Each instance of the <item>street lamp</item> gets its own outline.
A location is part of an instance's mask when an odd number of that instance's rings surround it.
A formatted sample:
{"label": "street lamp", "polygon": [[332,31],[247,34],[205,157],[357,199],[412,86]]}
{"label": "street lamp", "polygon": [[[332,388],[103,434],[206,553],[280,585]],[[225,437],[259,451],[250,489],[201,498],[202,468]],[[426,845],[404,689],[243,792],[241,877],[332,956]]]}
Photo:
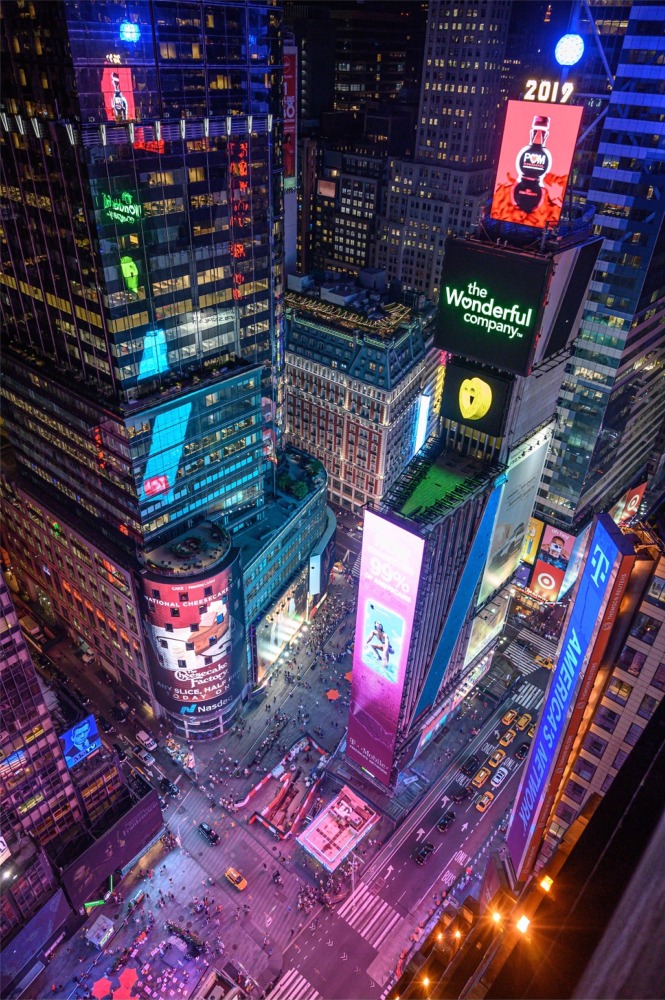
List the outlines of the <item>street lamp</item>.
{"label": "street lamp", "polygon": [[522,915],[518,920],[516,925],[518,930],[523,934],[525,934],[530,924],[530,920],[526,915]]}
{"label": "street lamp", "polygon": [[548,876],[544,876],[539,883],[544,892],[549,892],[553,884],[553,879]]}

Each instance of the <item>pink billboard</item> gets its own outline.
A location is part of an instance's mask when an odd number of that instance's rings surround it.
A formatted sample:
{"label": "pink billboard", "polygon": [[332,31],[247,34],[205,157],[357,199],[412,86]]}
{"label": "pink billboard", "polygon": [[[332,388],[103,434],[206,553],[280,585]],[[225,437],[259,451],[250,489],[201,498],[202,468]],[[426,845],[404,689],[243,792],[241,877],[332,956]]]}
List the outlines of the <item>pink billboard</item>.
{"label": "pink billboard", "polygon": [[352,687],[346,752],[349,758],[386,786],[390,784],[394,752],[424,546],[423,539],[376,514],[365,513],[355,637]]}
{"label": "pink billboard", "polygon": [[283,78],[284,92],[283,156],[284,179],[296,178],[297,111],[297,49],[293,46],[284,46],[284,74]]}

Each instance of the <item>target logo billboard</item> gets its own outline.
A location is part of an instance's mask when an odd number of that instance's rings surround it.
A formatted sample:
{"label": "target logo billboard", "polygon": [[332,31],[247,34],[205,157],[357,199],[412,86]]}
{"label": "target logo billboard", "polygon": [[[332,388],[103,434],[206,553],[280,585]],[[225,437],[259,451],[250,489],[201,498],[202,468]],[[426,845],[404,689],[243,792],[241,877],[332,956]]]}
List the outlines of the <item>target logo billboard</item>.
{"label": "target logo billboard", "polygon": [[551,602],[556,602],[565,576],[565,571],[540,560],[539,559],[536,563],[530,589],[542,599]]}

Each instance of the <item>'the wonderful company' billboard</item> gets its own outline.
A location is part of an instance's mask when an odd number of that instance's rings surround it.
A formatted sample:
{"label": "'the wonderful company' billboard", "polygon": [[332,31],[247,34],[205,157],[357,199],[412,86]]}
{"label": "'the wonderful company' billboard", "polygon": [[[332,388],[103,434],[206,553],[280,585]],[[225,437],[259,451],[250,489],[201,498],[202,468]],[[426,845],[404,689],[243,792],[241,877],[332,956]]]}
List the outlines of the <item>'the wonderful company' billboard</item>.
{"label": "'the wonderful company' billboard", "polygon": [[539,724],[519,790],[507,838],[508,848],[518,879],[524,877],[531,868],[542,834],[547,816],[546,799],[551,800],[556,789],[550,788],[553,769],[580,683],[592,659],[596,643],[604,628],[612,603],[611,598],[625,558],[632,558],[631,546],[607,514],[600,514],[595,525],[565,634],[553,673]]}
{"label": "'the wonderful company' billboard", "polygon": [[195,581],[184,579],[171,583],[149,575],[143,577],[144,593],[148,609],[144,620],[152,648],[151,668],[155,693],[159,703],[169,710],[187,714],[215,712],[224,709],[239,697],[247,680],[243,593],[239,554],[235,549],[232,562],[209,576]]}
{"label": "'the wonderful company' billboard", "polygon": [[390,784],[392,765],[424,547],[425,540],[370,511],[365,513],[356,624],[351,698],[346,754],[385,786]]}
{"label": "'the wonderful company' billboard", "polygon": [[581,106],[513,101],[509,101],[490,214],[493,219],[542,229],[558,223],[561,213],[583,110]]}
{"label": "'the wonderful company' billboard", "polygon": [[520,375],[527,375],[530,371],[552,264],[550,259],[473,241],[449,237],[446,242],[442,275],[436,338],[437,346],[447,351]]}

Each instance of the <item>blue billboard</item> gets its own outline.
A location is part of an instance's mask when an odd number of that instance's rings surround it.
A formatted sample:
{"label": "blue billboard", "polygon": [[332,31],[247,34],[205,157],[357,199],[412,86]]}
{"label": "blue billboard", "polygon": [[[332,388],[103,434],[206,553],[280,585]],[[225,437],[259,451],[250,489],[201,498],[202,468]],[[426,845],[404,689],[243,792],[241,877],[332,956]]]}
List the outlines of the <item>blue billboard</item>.
{"label": "blue billboard", "polygon": [[67,766],[71,769],[101,747],[101,740],[94,716],[91,714],[58,737]]}
{"label": "blue billboard", "polygon": [[608,515],[600,514],[596,522],[583,571],[549,689],[540,722],[521,785],[507,838],[508,847],[516,872],[522,869],[526,850],[534,845],[536,828],[539,818],[544,824],[545,818],[540,815],[551,769],[566,723],[573,698],[591,650],[602,616],[601,611],[607,599],[614,577],[613,571],[619,554],[622,536]]}

